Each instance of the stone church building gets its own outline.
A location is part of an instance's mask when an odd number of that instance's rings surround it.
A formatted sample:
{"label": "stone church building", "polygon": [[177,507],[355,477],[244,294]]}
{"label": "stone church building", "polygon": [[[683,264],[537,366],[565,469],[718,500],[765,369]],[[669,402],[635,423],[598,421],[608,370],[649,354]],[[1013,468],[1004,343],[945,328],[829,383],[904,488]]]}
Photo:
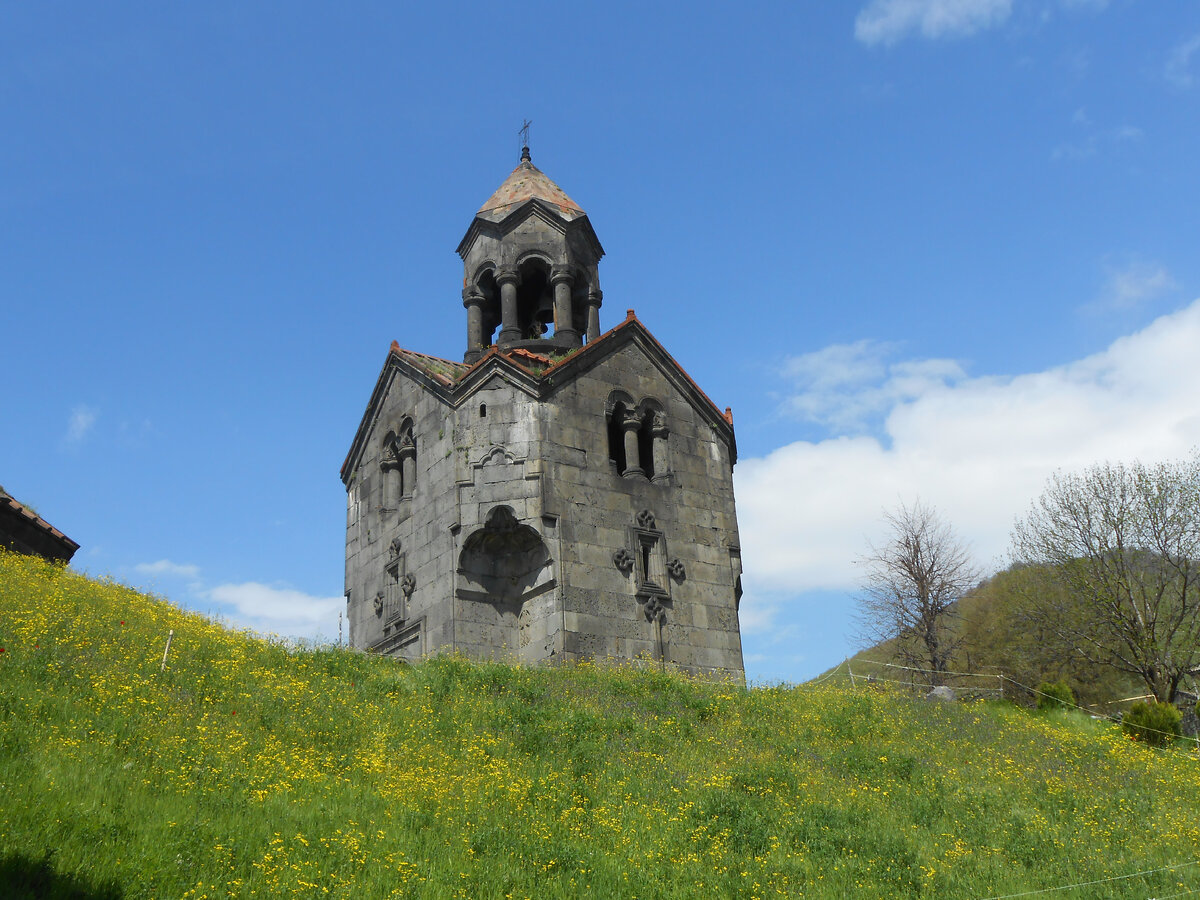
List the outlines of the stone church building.
{"label": "stone church building", "polygon": [[356,647],[412,660],[441,651],[528,663],[596,657],[651,658],[697,673],[744,678],[738,616],[741,564],[732,480],[736,449],[731,411],[721,412],[630,310],[615,328],[601,332],[599,262],[604,252],[585,212],[532,163],[526,147],[519,165],[477,212],[457,250],[464,262],[466,346],[462,362],[436,358],[392,344],[340,474],[347,490],[346,589],[350,642]]}

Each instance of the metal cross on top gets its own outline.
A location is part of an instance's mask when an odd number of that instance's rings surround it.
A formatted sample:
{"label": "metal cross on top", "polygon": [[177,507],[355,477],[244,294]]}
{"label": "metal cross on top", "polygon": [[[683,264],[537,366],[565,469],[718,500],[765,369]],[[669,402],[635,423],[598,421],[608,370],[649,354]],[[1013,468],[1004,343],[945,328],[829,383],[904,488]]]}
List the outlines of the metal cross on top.
{"label": "metal cross on top", "polygon": [[529,132],[531,124],[531,120],[523,120],[523,125],[519,132],[521,139],[521,145],[522,151],[527,151],[529,146]]}

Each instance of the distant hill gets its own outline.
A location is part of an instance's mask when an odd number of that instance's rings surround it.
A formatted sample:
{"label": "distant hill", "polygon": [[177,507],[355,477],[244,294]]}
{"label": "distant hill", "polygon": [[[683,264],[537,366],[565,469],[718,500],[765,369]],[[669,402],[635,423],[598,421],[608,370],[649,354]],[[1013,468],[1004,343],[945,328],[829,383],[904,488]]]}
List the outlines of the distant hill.
{"label": "distant hill", "polygon": [[121,585],[87,579],[27,556],[0,556],[0,896],[102,898],[291,896],[382,897],[985,897],[1117,878],[1111,893],[1092,886],[1089,896],[1165,896],[1195,885],[1200,855],[1200,785],[1195,754],[1185,746],[1161,752],[1131,743],[1112,726],[1075,713],[1037,714],[1006,703],[930,703],[880,685],[852,690],[843,684],[756,689],[694,681],[652,667],[587,665],[525,669],[447,657],[412,666],[336,648],[296,649],[242,635]]}
{"label": "distant hill", "polygon": [[[1138,679],[1105,666],[1090,663],[1078,653],[1061,646],[1052,634],[1033,625],[1019,611],[1019,595],[1031,573],[1018,569],[1008,569],[989,578],[955,604],[952,622],[962,642],[950,668],[959,672],[987,674],[1002,673],[1012,680],[1005,681],[1005,694],[1011,699],[1031,699],[1031,695],[1016,686],[1020,684],[1035,688],[1043,681],[1065,681],[1071,686],[1081,704],[1102,712],[1115,712],[1122,708],[1120,701],[1147,694],[1146,686]],[[880,673],[900,676],[900,672],[884,672],[880,665],[897,662],[897,656],[890,641],[860,651],[849,659],[851,670],[861,674]],[[957,678],[952,681],[956,686],[986,688],[996,684],[983,678]]]}

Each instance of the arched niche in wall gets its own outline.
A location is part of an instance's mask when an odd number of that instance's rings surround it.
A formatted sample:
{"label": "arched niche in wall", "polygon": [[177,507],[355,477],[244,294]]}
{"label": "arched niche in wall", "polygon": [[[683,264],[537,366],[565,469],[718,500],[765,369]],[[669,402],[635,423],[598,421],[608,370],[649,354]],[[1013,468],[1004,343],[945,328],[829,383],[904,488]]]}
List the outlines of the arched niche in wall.
{"label": "arched niche in wall", "polygon": [[531,526],[520,524],[508,506],[499,506],[490,511],[484,525],[467,538],[460,553],[458,568],[459,582],[458,595],[465,599],[486,601],[502,607],[512,607],[555,586],[552,560],[541,536]]}

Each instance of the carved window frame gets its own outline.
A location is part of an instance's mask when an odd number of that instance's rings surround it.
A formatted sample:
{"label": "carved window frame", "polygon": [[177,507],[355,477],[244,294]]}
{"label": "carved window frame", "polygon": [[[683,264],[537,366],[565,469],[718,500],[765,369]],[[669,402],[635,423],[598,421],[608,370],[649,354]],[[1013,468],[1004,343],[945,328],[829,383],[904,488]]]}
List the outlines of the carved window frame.
{"label": "carved window frame", "polygon": [[[653,484],[671,484],[673,480],[670,456],[669,419],[664,403],[650,396],[635,403],[631,395],[622,390],[615,390],[609,394],[605,404],[605,429],[607,448],[607,464],[613,474],[620,477],[642,477]],[[625,432],[636,421],[638,460],[636,472],[627,473],[631,467],[626,451]]]}

